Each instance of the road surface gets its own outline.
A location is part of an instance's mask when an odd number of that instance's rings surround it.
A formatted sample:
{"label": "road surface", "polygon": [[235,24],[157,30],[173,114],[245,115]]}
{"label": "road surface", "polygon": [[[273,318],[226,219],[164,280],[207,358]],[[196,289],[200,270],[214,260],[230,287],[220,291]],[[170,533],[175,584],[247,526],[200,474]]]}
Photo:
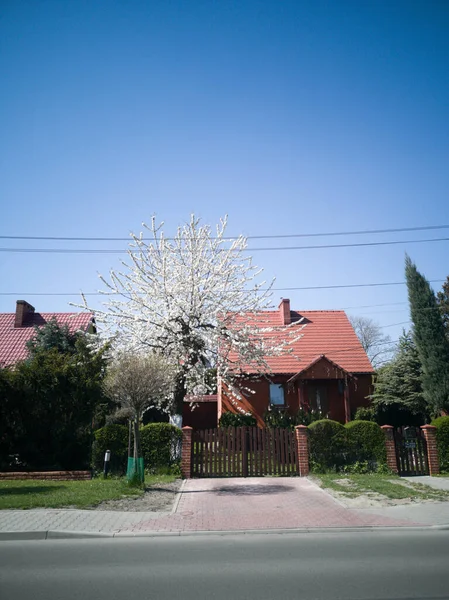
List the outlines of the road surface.
{"label": "road surface", "polygon": [[435,599],[449,598],[449,531],[396,531],[386,532],[233,535],[223,536],[214,535],[154,538],[76,539],[29,541],[7,541],[0,543],[0,600],[73,600],[158,599],[207,600],[342,599],[348,600],[399,599]]}

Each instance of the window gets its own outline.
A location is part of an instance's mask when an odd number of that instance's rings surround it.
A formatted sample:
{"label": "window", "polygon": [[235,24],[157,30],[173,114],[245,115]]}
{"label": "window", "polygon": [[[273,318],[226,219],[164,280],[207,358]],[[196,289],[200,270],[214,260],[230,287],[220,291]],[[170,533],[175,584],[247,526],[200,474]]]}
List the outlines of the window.
{"label": "window", "polygon": [[284,389],[282,384],[278,384],[270,383],[270,405],[284,406]]}

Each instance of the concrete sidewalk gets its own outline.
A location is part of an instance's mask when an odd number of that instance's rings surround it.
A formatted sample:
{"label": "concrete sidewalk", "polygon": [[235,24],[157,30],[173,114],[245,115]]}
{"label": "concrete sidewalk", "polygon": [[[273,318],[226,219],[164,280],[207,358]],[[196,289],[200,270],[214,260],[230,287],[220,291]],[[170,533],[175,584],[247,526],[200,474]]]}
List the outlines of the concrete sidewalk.
{"label": "concrete sidewalk", "polygon": [[449,491],[449,477],[442,477],[420,476],[415,476],[411,477],[402,477],[402,479],[405,479],[413,483],[416,483],[426,485],[435,489]]}
{"label": "concrete sidewalk", "polygon": [[449,503],[427,504],[416,504],[370,509],[348,509],[307,478],[231,478],[223,479],[186,480],[173,513],[101,511],[50,509],[0,511],[0,538],[14,532],[63,532],[126,535],[181,534],[193,532],[308,530],[330,528],[397,527],[441,525],[449,524]]}

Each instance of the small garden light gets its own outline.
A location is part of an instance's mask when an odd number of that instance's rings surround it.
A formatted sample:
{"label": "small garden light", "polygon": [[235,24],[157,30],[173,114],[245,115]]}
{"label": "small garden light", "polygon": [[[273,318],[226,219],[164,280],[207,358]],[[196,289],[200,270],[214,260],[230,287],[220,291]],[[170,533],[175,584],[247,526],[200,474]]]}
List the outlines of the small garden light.
{"label": "small garden light", "polygon": [[111,451],[110,450],[106,450],[104,458],[104,469],[103,474],[104,472],[104,478],[107,478],[108,472],[109,472],[110,464]]}

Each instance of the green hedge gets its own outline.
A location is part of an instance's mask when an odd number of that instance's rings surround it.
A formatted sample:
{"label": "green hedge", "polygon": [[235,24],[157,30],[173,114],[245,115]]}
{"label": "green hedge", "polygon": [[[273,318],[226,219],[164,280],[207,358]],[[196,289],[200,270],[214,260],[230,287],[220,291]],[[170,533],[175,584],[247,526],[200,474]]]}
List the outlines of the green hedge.
{"label": "green hedge", "polygon": [[309,434],[310,466],[312,470],[320,472],[333,471],[339,470],[345,463],[347,459],[347,433],[344,426],[339,422],[328,419],[316,421],[308,426]]}
{"label": "green hedge", "polygon": [[380,426],[373,422],[360,420],[350,422],[344,426],[340,423],[332,420],[324,419],[313,423],[308,426],[311,470],[318,472],[336,471],[355,472],[367,472],[384,469],[386,464],[386,455],[385,438]]}
{"label": "green hedge", "polygon": [[238,427],[247,426],[252,427],[257,425],[256,419],[253,415],[249,414],[250,415],[237,414],[229,412],[224,412],[220,418],[219,422],[219,426],[224,428],[229,427]]}
{"label": "green hedge", "polygon": [[94,432],[94,439],[92,457],[92,465],[94,470],[99,472],[103,471],[105,451],[109,449],[111,453],[110,472],[114,474],[122,475],[126,472],[128,451],[128,426],[117,424],[110,424]]}
{"label": "green hedge", "polygon": [[144,459],[145,469],[151,472],[157,471],[161,468],[170,468],[180,462],[181,454],[182,430],[168,423],[152,423],[141,428],[140,433],[140,438],[142,454]]}
{"label": "green hedge", "polygon": [[437,428],[436,435],[438,449],[440,468],[441,471],[446,473],[449,472],[449,416],[435,418],[430,424]]}
{"label": "green hedge", "polygon": [[[182,430],[168,423],[153,423],[145,426],[140,429],[141,452],[144,459],[145,469],[151,472],[155,472],[165,468],[170,469],[180,461]],[[93,469],[102,473],[104,464],[104,454],[107,449],[111,450],[110,473],[118,475],[126,474],[128,451],[128,427],[120,424],[111,424],[95,431],[92,457]]]}
{"label": "green hedge", "polygon": [[370,463],[386,464],[386,453],[385,436],[379,425],[373,422],[362,420],[356,420],[350,422],[345,425],[347,436],[348,449],[350,453],[350,462],[357,462],[366,461]]}

